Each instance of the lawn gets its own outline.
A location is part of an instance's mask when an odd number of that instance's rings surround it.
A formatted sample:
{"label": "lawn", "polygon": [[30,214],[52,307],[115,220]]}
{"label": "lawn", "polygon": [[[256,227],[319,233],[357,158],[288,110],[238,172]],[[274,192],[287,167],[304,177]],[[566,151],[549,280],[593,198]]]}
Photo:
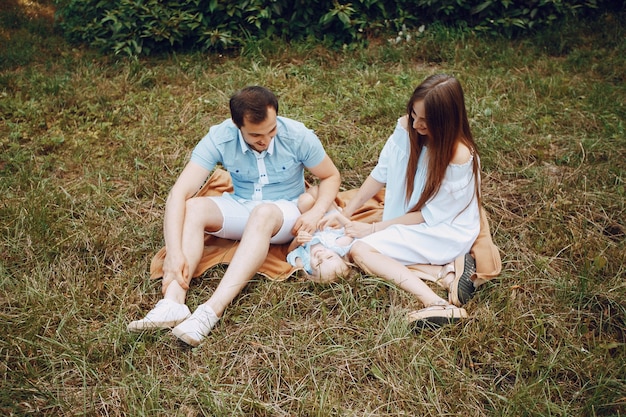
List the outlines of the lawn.
{"label": "lawn", "polygon": [[[375,38],[365,47],[331,50],[309,43],[286,45],[251,42],[243,52],[228,54],[186,53],[135,59],[107,55],[65,42],[53,30],[48,9],[18,16],[0,8],[0,375],[0,415],[164,416],[626,416],[626,29],[624,16],[607,15],[512,40],[431,28],[398,45]],[[367,177],[416,84],[436,71],[453,74],[463,82],[471,125],[481,153],[483,202],[504,264],[501,276],[483,286],[466,306],[470,319],[440,329],[415,332],[403,321],[406,312],[420,307],[412,297],[375,276],[362,275],[330,285],[312,284],[297,276],[280,283],[257,276],[235,300],[204,344],[192,349],[166,332],[139,335],[126,332],[127,323],[144,315],[160,297],[160,281],[148,279],[150,259],[163,245],[162,220],[165,198],[196,142],[216,123],[228,117],[228,96],[243,85],[262,84],[278,93],[281,114],[299,120],[315,130],[342,173],[342,190],[356,188]],[[187,301],[192,310],[210,296],[224,270],[218,266],[193,282]]]}

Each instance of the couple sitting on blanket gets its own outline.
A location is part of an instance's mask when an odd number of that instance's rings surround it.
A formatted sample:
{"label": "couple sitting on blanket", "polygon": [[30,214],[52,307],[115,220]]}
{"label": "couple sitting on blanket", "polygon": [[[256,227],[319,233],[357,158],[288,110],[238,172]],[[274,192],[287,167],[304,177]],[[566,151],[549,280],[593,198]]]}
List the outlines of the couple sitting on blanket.
{"label": "couple sitting on blanket", "polygon": [[[213,127],[197,145],[167,198],[164,223],[165,252],[162,264],[162,291],[164,296],[145,317],[127,325],[130,332],[171,327],[174,335],[187,344],[197,346],[206,338],[228,306],[263,265],[272,246],[292,243],[289,259],[296,265],[302,266],[313,280],[327,281],[347,272],[345,268],[326,267],[330,256],[339,250],[343,261],[348,258],[363,271],[383,278],[416,296],[425,307],[407,314],[409,323],[442,324],[468,317],[463,305],[471,298],[476,286],[499,273],[499,255],[492,241],[480,201],[480,171],[478,154],[469,126],[461,85],[453,76],[433,75],[424,80],[414,91],[401,118],[382,150],[377,165],[341,212],[330,210],[338,193],[341,180],[339,172],[314,133],[298,122],[278,115],[278,101],[272,92],[262,87],[245,87],[230,98],[231,118]],[[224,275],[211,297],[191,314],[185,300],[190,281],[202,259],[206,234],[238,243]],[[232,180],[233,192],[215,196],[199,196],[198,192],[218,162],[228,171]],[[384,189],[382,222],[366,223],[353,217],[365,203]],[[305,197],[304,168],[318,178],[315,197]],[[441,298],[422,279],[432,279],[448,291],[448,299]],[[435,274],[414,269],[414,265],[438,268]],[[321,247],[327,245],[334,250],[323,257]],[[342,228],[338,235],[332,229]],[[302,198],[312,198],[303,204]]]}

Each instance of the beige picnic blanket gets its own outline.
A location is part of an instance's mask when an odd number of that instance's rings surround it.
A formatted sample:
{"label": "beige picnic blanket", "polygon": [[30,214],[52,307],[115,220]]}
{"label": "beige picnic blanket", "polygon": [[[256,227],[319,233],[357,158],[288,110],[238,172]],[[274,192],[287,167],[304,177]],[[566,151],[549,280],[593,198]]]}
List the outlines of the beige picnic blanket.
{"label": "beige picnic blanket", "polygon": [[[472,254],[476,260],[477,273],[474,283],[478,286],[500,274],[501,270],[501,260],[498,248],[493,243],[486,214],[481,209],[481,231],[471,250]],[[198,277],[211,268],[219,264],[227,265],[231,261],[239,242],[220,238],[207,234],[204,243],[204,253],[192,277]],[[271,245],[266,259],[257,272],[270,279],[281,281],[287,279],[299,269],[286,262],[288,244],[281,245]],[[225,192],[233,191],[230,174],[225,170],[218,168],[212,174],[202,188],[198,191],[197,196],[218,196]],[[369,222],[380,221],[382,217],[384,198],[384,189],[368,201],[352,216],[350,220]],[[152,259],[150,267],[150,276],[154,279],[162,277],[163,273],[162,268],[165,257],[165,248],[161,248]],[[425,265],[413,265],[409,266],[422,278],[435,281],[441,266]],[[340,207],[345,207],[346,203],[355,195],[357,189],[339,192],[335,202]]]}

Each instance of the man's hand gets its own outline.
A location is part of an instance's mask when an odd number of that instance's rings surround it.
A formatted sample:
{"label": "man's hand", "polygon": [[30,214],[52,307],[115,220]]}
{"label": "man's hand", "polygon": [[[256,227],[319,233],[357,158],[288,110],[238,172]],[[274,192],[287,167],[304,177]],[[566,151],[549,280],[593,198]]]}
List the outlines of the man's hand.
{"label": "man's hand", "polygon": [[292,233],[295,237],[299,232],[304,231],[310,233],[314,233],[317,229],[317,224],[323,216],[313,210],[309,210],[302,214],[296,221],[292,230]]}
{"label": "man's hand", "polygon": [[181,253],[177,254],[166,252],[166,256],[163,265],[163,276],[162,289],[163,294],[171,282],[177,281],[183,290],[188,290],[191,278],[189,270],[189,266],[185,256]]}

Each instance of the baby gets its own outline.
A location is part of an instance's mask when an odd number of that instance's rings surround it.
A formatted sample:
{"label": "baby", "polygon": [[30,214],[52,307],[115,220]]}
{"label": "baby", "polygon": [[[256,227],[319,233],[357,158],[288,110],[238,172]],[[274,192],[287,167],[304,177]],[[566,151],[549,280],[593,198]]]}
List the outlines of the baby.
{"label": "baby", "polygon": [[[319,283],[327,283],[336,281],[338,277],[347,277],[351,270],[347,257],[350,248],[354,242],[354,238],[345,235],[343,229],[326,228],[322,230],[317,230],[313,234],[306,232],[299,232],[288,248],[287,262],[296,267],[304,269],[307,279]],[[298,200],[298,207],[302,213],[306,211],[314,204],[316,188],[312,186],[306,193],[302,194]],[[346,224],[349,220],[344,217]]]}
{"label": "baby", "polygon": [[354,239],[343,234],[343,229],[339,229],[325,228],[327,229],[317,231],[312,234],[305,232],[300,232],[291,243],[287,257],[287,262],[296,267],[303,268],[309,280],[319,283],[327,283],[335,281],[339,277],[344,277],[348,276],[351,269],[347,259],[347,255]]}

